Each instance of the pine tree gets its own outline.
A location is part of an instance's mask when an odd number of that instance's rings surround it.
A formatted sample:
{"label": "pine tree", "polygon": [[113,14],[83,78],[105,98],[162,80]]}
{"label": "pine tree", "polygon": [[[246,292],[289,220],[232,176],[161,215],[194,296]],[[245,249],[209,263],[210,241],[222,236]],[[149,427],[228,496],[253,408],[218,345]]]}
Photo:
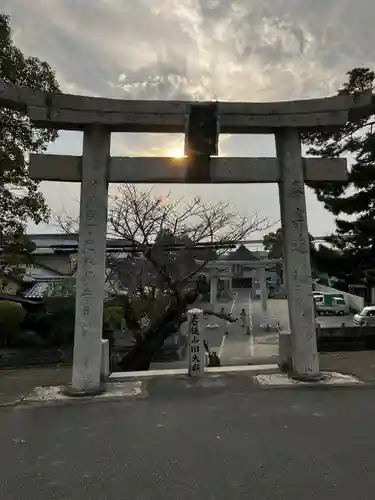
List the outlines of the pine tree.
{"label": "pine tree", "polygon": [[[263,240],[264,249],[268,252],[268,259],[284,259],[283,240],[283,232],[282,228],[278,228],[275,232],[271,232],[264,235]],[[313,274],[317,272],[319,268],[318,261],[318,251],[315,246],[313,236],[309,233],[310,247],[310,255],[311,263]],[[278,265],[278,274],[280,273],[280,269]]]}
{"label": "pine tree", "polygon": [[[315,191],[319,200],[323,202],[325,208],[335,216],[336,232],[327,239],[333,248],[323,247],[319,252],[321,265],[325,266],[329,272],[347,283],[357,283],[361,282],[369,286],[373,285],[375,276],[374,272],[375,268],[375,97],[369,109],[351,112],[347,124],[339,130],[327,130],[323,132],[310,133],[303,137],[305,143],[309,146],[308,153],[316,156],[329,157],[347,156],[354,161],[349,172],[348,181],[340,184],[334,183],[315,183],[310,185]],[[348,73],[348,80],[338,92],[339,95],[346,94],[357,94],[374,87],[375,73],[367,68],[355,68]]]}

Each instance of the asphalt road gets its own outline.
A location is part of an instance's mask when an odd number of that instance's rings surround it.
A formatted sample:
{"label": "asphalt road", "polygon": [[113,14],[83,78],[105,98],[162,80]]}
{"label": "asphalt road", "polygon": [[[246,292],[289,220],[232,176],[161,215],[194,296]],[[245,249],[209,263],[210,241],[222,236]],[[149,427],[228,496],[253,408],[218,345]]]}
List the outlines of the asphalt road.
{"label": "asphalt road", "polygon": [[249,378],[243,377],[209,378],[206,386],[196,386],[182,379],[162,379],[151,381],[144,399],[108,403],[80,404],[58,407],[0,409],[0,448],[3,459],[0,471],[0,498],[4,500],[49,500],[58,499],[81,500],[115,500],[127,498],[141,500],[281,500],[372,500],[375,496],[375,442],[371,437],[375,432],[375,391],[370,388],[263,390],[252,388]]}

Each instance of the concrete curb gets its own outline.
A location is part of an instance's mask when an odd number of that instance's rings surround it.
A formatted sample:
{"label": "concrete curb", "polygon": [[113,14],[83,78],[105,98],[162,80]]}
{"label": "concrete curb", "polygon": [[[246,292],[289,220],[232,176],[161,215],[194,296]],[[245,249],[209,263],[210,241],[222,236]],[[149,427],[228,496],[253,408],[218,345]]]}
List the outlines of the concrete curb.
{"label": "concrete curb", "polygon": [[262,374],[253,376],[254,385],[259,388],[274,389],[321,389],[357,387],[375,387],[374,383],[365,382],[353,375],[345,374],[337,372],[329,372],[327,371],[323,373],[327,375],[327,377],[321,381],[307,382],[295,380],[285,374],[279,372],[270,374]]}
{"label": "concrete curb", "polygon": [[[160,377],[171,377],[175,378],[180,377],[188,377],[188,372],[186,368],[175,368],[177,369],[154,370],[134,372],[115,372],[111,374],[109,378],[110,382],[122,382],[130,380],[145,379]],[[246,372],[268,371],[277,370],[277,364],[262,364],[260,365],[233,365],[217,367],[205,367],[204,374],[222,374]]]}
{"label": "concrete curb", "polygon": [[22,404],[23,398],[22,396],[21,398],[20,398],[16,400],[5,403],[0,403],[0,409],[3,408],[9,408],[16,407],[21,404]]}
{"label": "concrete curb", "polygon": [[144,399],[147,395],[143,382],[137,381],[128,381],[120,383],[107,383],[107,391],[94,396],[82,396],[78,397],[65,394],[63,386],[55,386],[37,387],[27,395],[22,398],[16,406],[33,406],[61,406],[79,403],[77,404],[94,403],[138,399]]}

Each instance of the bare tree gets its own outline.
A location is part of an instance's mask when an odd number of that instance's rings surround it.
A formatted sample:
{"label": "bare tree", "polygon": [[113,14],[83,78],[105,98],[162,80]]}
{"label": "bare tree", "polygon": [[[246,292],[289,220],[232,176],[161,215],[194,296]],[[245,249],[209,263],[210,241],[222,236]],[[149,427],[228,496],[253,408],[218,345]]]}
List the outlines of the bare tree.
{"label": "bare tree", "polygon": [[[136,284],[152,286],[162,291],[163,303],[160,313],[151,322],[147,330],[142,332],[140,321],[133,308],[130,294],[122,297],[125,320],[135,339],[134,348],[126,354],[120,364],[123,370],[147,370],[156,350],[162,346],[166,338],[178,330],[185,320],[188,307],[198,299],[199,293],[196,283],[197,277],[204,269],[207,263],[216,259],[227,250],[229,244],[234,244],[244,239],[253,232],[262,231],[270,227],[266,219],[258,216],[246,217],[230,210],[229,203],[223,202],[204,203],[200,198],[196,197],[191,200],[179,199],[175,201],[155,196],[152,190],[140,191],[133,185],[126,185],[119,187],[115,194],[110,196],[108,216],[108,236],[124,239],[132,248],[133,257],[126,259],[117,259],[113,256],[108,255],[108,265],[112,273],[116,273],[122,282],[126,276],[129,280],[129,288],[134,291]],[[71,231],[79,222],[66,215],[57,218],[64,230]],[[207,313],[232,321],[231,317],[208,310]]]}

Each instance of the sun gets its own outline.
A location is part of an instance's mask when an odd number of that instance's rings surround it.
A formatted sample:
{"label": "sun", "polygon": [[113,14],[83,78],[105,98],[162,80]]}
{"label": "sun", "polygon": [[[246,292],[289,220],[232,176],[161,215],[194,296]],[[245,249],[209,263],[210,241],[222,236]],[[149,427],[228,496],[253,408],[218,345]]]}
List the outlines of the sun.
{"label": "sun", "polygon": [[171,149],[168,153],[168,157],[177,158],[181,158],[185,157],[183,148],[173,148],[175,149]]}

